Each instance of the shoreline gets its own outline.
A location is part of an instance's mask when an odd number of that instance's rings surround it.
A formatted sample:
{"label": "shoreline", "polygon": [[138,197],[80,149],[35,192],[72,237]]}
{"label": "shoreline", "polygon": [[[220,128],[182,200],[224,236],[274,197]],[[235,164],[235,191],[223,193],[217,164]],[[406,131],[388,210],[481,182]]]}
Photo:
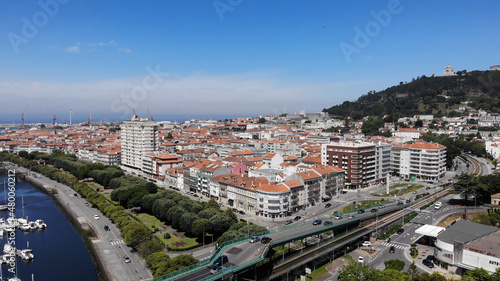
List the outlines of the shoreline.
{"label": "shoreline", "polygon": [[[19,174],[16,173],[16,177],[20,178],[32,185],[41,192],[51,197],[58,208],[70,222],[78,233],[80,237],[84,242],[85,246],[93,264],[94,264],[99,281],[110,281],[110,273],[106,271],[106,267],[104,266],[104,262],[99,255],[98,250],[93,242],[93,240],[97,239],[96,230],[89,224],[81,223],[77,218],[74,212],[59,195],[59,190],[55,188],[49,187],[40,182],[35,178],[24,173],[18,170],[19,167],[14,167],[15,170],[19,171]],[[71,187],[67,186],[66,187],[71,189]],[[57,184],[64,185],[59,183]]]}

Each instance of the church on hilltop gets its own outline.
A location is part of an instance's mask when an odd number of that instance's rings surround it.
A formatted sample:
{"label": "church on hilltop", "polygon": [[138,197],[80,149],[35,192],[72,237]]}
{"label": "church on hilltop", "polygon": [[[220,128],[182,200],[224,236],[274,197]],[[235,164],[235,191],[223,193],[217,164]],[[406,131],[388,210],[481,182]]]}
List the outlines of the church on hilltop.
{"label": "church on hilltop", "polygon": [[443,76],[456,76],[456,74],[453,67],[449,64],[448,65],[448,66],[444,68],[444,71]]}

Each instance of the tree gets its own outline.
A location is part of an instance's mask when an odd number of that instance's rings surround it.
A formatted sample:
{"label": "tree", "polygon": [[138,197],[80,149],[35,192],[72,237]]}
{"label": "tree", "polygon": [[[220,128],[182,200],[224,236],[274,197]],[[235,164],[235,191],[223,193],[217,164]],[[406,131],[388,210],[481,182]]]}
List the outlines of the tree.
{"label": "tree", "polygon": [[409,274],[400,272],[400,271],[392,269],[387,269],[386,267],[386,269],[380,272],[378,272],[378,280],[382,280],[399,281],[411,281],[412,279]]}
{"label": "tree", "polygon": [[141,243],[152,239],[152,232],[144,225],[136,222],[132,222],[134,223],[129,224],[122,229],[122,235],[126,244],[135,249]]}
{"label": "tree", "polygon": [[494,280],[492,275],[490,275],[488,271],[482,268],[476,268],[472,270],[470,270],[468,271],[463,274],[463,277],[470,277],[473,279],[471,280],[480,281],[492,281]]}
{"label": "tree", "polygon": [[173,139],[173,135],[169,132],[166,137],[168,139]]}
{"label": "tree", "polygon": [[207,202],[207,203],[204,208],[205,209],[214,208],[220,210],[220,207],[218,203],[212,198]]}
{"label": "tree", "polygon": [[411,280],[417,280],[419,273],[418,269],[414,262],[412,262],[412,263],[409,267],[407,271],[407,272],[411,278]]}
{"label": "tree", "polygon": [[477,194],[480,187],[478,185],[478,180],[477,182],[475,175],[464,174],[462,175],[461,175],[458,181],[454,186],[455,190],[459,192],[461,197],[464,198],[465,203],[467,204],[469,198],[472,196]]}
{"label": "tree", "polygon": [[258,123],[262,124],[265,123],[266,123],[266,119],[261,117],[260,117],[258,121]]}
{"label": "tree", "polygon": [[399,271],[400,271],[404,268],[405,264],[405,262],[400,260],[396,260],[392,259],[394,260],[389,260],[384,262],[385,268],[388,269],[393,269]]}
{"label": "tree", "polygon": [[374,268],[369,267],[367,264],[356,262],[351,262],[340,270],[338,279],[344,281],[375,281],[379,280],[377,272]]}
{"label": "tree", "polygon": [[213,227],[212,222],[208,219],[202,218],[198,218],[192,223],[191,228],[191,234],[197,237],[201,237],[206,233],[212,233]]}

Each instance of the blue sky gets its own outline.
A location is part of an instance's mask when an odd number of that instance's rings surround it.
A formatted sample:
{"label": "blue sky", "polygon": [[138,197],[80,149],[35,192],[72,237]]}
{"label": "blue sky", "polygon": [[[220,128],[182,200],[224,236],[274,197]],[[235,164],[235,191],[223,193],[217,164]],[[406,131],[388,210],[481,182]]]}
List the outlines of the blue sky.
{"label": "blue sky", "polygon": [[75,121],[84,121],[93,109],[93,120],[122,120],[132,115],[132,109],[144,117],[148,110],[159,119],[213,118],[290,113],[301,111],[316,112],[347,100],[354,100],[371,90],[381,90],[420,75],[441,75],[445,66],[450,63],[456,70],[484,70],[500,62],[498,47],[500,43],[500,1],[318,1],[260,1],[238,0],[192,1],[155,0],[145,1],[46,0],[36,1],[19,0],[0,2],[0,122],[20,122],[21,113],[28,107],[26,122],[50,121],[52,112],[61,120],[69,121],[69,109],[73,108]]}

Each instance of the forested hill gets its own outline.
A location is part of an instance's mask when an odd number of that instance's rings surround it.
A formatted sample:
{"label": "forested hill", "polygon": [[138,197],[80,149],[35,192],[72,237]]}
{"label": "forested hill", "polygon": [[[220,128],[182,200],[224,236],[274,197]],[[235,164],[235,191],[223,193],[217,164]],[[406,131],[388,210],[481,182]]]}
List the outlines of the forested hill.
{"label": "forested hill", "polygon": [[468,107],[476,109],[481,109],[491,112],[500,113],[500,71],[476,71],[468,72],[464,71],[457,72],[457,76],[440,77],[431,77],[421,76],[408,83],[400,82],[400,84],[379,92],[372,91],[360,97],[357,101],[352,102],[348,101],[322,110],[340,118],[349,116],[354,120],[358,120],[366,116],[375,116],[382,117],[389,114],[385,121],[392,122],[403,116],[412,116],[418,114],[432,114],[439,118],[444,115],[451,116],[458,116],[464,114],[455,111],[462,102],[469,101]]}

